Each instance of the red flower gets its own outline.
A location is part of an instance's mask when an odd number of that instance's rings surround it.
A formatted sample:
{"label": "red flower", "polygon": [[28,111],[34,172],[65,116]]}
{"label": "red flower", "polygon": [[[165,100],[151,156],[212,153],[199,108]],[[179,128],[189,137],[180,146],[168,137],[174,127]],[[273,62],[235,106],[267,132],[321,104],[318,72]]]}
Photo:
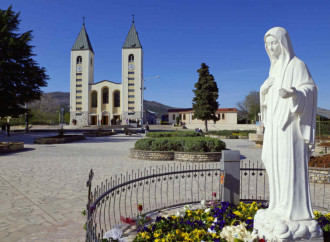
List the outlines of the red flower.
{"label": "red flower", "polygon": [[265,240],[263,239],[259,239],[259,242],[265,242]]}
{"label": "red flower", "polygon": [[216,197],[217,193],[216,192],[212,192],[212,196],[215,197]]}
{"label": "red flower", "polygon": [[143,205],[142,204],[139,204],[138,203],[137,208],[140,213],[143,209]]}
{"label": "red flower", "polygon": [[120,219],[123,223],[126,223],[131,225],[132,226],[136,224],[136,221],[134,219],[127,217],[126,218],[121,216]]}

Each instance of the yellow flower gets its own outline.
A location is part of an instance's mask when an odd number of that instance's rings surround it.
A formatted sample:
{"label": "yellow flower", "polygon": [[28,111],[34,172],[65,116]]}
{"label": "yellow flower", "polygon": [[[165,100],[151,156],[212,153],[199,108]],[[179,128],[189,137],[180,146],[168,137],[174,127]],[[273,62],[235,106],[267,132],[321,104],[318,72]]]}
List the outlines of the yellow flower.
{"label": "yellow flower", "polygon": [[142,232],[141,234],[141,238],[144,239],[150,239],[150,237],[149,233],[145,232]]}
{"label": "yellow flower", "polygon": [[175,239],[175,235],[174,235],[170,233],[166,235],[166,239],[170,241],[174,239]]}
{"label": "yellow flower", "polygon": [[203,210],[197,210],[196,213],[198,215],[202,214],[203,212]]}
{"label": "yellow flower", "polygon": [[162,233],[162,230],[160,229],[154,232],[154,236],[155,238],[159,237]]}
{"label": "yellow flower", "polygon": [[214,220],[214,218],[210,216],[209,217],[208,216],[206,220],[210,222],[213,222]]}
{"label": "yellow flower", "polygon": [[157,242],[161,242],[161,240],[160,239],[156,239],[153,241]]}
{"label": "yellow flower", "polygon": [[233,212],[234,214],[240,217],[243,217],[243,214],[241,212],[237,211]]}
{"label": "yellow flower", "polygon": [[181,232],[180,229],[176,229],[176,234],[179,234]]}
{"label": "yellow flower", "polygon": [[219,235],[215,233],[211,233],[212,238],[220,238],[220,236]]}
{"label": "yellow flower", "polygon": [[252,217],[248,217],[247,219],[252,219]]}

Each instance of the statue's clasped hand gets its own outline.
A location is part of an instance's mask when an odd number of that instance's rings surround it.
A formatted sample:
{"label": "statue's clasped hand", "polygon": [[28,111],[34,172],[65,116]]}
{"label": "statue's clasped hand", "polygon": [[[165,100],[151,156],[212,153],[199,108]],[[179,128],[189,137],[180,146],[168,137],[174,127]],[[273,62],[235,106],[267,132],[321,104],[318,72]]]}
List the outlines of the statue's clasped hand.
{"label": "statue's clasped hand", "polygon": [[292,87],[291,86],[291,90],[288,90],[284,88],[279,89],[279,96],[285,99],[290,98],[288,97],[293,97],[297,95],[297,91],[296,88]]}
{"label": "statue's clasped hand", "polygon": [[271,77],[267,79],[261,87],[261,90],[262,94],[266,95],[273,84],[274,80],[275,79]]}

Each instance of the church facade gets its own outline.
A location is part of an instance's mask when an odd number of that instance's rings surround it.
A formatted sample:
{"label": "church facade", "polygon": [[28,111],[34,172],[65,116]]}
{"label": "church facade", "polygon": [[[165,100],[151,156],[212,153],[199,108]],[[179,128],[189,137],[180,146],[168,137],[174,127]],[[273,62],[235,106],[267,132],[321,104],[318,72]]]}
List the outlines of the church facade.
{"label": "church facade", "polygon": [[105,80],[94,82],[94,52],[84,23],[71,50],[70,91],[70,123],[74,125],[84,126],[85,125],[109,125],[125,123],[127,119],[141,120],[143,118],[141,101],[143,100],[143,50],[133,21],[132,25],[125,40],[122,50],[122,82],[118,83]]}

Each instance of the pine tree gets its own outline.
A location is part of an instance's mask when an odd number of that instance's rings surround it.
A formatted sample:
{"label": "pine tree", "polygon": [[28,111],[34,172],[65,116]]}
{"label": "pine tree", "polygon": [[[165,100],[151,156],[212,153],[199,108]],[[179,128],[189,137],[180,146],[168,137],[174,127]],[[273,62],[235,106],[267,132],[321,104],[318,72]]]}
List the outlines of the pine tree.
{"label": "pine tree", "polygon": [[207,121],[210,120],[216,121],[220,119],[215,115],[219,105],[217,101],[218,95],[218,89],[217,84],[214,80],[213,75],[209,73],[209,67],[203,62],[200,69],[198,69],[199,76],[199,80],[195,84],[196,89],[192,91],[195,93],[195,97],[193,99],[193,105],[194,113],[193,118],[202,119],[205,123],[205,131],[208,131]]}
{"label": "pine tree", "polygon": [[0,117],[11,116],[15,116],[26,112],[24,105],[27,102],[40,99],[42,92],[39,87],[46,87],[48,78],[43,67],[39,67],[38,63],[31,58],[35,56],[32,52],[33,46],[29,45],[32,38],[32,31],[28,31],[22,34],[18,33],[20,20],[19,19],[19,13],[12,12],[12,5],[6,10],[0,10],[0,105]]}

